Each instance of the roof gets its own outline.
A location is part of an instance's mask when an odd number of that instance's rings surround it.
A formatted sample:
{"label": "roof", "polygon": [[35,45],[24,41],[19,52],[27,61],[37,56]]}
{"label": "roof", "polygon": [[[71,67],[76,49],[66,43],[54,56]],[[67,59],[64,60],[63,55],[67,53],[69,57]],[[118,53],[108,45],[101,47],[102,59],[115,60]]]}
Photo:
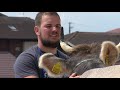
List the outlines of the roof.
{"label": "roof", "polygon": [[79,31],[69,34],[65,35],[65,41],[68,42],[69,42],[75,45],[83,43],[89,44],[95,42],[100,43],[106,40],[115,42],[117,45],[120,41],[119,42],[120,34],[115,33],[117,34],[107,33],[102,32],[104,33],[96,32],[77,32]]}
{"label": "roof", "polygon": [[2,16],[7,17],[7,16],[1,13],[0,12],[0,16]]}
{"label": "roof", "polygon": [[4,17],[0,15],[0,39],[37,39],[37,38],[34,32],[34,20],[30,18],[26,17],[10,17],[4,16]]}
{"label": "roof", "polygon": [[120,35],[120,28],[118,28],[111,30],[107,31],[107,33],[119,33]]}

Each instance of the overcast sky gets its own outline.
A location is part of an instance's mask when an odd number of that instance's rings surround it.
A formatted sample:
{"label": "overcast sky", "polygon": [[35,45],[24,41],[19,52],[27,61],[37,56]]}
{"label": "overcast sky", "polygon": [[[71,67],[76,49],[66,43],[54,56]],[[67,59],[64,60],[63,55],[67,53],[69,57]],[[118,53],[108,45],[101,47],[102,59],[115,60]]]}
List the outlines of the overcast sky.
{"label": "overcast sky", "polygon": [[[62,23],[63,28],[64,26],[64,33],[67,34],[69,33],[69,22],[71,22],[71,32],[79,31],[82,32],[105,32],[113,29],[120,28],[120,12],[58,12],[61,17]],[[29,17],[33,19],[35,19],[35,17],[37,13],[38,12],[0,12],[2,13],[9,16],[24,17],[22,16],[27,17]]]}

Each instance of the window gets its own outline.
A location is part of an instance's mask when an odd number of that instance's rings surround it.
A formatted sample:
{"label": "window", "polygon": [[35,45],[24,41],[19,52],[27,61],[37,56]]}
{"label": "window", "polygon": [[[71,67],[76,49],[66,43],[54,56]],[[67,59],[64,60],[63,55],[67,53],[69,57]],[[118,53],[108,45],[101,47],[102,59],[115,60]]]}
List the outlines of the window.
{"label": "window", "polygon": [[17,28],[11,25],[8,25],[9,28],[13,31],[19,31],[16,29]]}

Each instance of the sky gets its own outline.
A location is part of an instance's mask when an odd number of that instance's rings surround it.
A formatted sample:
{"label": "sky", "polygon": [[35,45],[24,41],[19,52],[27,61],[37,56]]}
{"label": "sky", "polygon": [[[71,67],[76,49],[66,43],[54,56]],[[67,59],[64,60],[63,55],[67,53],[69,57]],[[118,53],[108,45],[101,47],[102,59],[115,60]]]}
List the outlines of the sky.
{"label": "sky", "polygon": [[[120,28],[120,12],[58,12],[59,16],[60,14],[61,19],[61,23],[64,28],[64,34],[69,34],[69,22],[70,24],[71,22],[70,27],[72,27],[71,29],[71,33],[74,32],[78,31],[81,32],[104,32],[118,28]],[[29,17],[33,19],[35,19],[35,17],[38,12],[0,12],[1,13],[2,13],[8,16],[23,17]]]}

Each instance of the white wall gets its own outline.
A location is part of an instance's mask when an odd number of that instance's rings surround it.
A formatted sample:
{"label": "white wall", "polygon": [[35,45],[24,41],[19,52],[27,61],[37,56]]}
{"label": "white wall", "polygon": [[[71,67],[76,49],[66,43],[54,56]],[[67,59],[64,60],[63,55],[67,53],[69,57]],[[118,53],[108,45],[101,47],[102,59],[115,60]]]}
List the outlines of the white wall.
{"label": "white wall", "polygon": [[28,42],[24,42],[23,45],[23,51],[27,49],[36,44],[38,43],[34,41],[26,41]]}

